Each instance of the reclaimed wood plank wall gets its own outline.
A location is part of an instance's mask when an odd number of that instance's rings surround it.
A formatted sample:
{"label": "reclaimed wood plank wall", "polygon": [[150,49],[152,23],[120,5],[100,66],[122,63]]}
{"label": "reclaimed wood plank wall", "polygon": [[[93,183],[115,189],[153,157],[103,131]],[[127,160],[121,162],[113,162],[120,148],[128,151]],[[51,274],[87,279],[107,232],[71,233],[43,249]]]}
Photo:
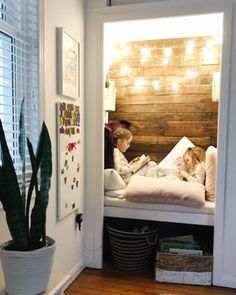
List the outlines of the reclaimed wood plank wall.
{"label": "reclaimed wood plank wall", "polygon": [[[122,120],[128,120],[132,124],[130,129],[133,134],[133,141],[125,156],[129,159],[144,153],[150,155],[152,159],[158,162],[164,158],[179,140],[182,136],[187,136],[193,143],[206,149],[210,145],[216,146],[217,140],[217,125],[218,103],[212,100],[212,82],[213,72],[220,72],[220,65],[221,45],[214,41],[213,36],[207,37],[182,38],[172,39],[128,42],[126,45],[129,50],[128,54],[121,45],[117,44],[117,48],[120,52],[119,59],[114,60],[109,69],[109,79],[115,81],[116,89],[116,111],[109,111],[109,121]],[[145,82],[139,86],[135,85],[135,81],[141,77]],[[195,77],[185,75],[191,71]],[[188,46],[194,40],[192,49]],[[158,84],[153,87],[154,79]],[[165,48],[172,48],[168,51],[164,52]],[[142,48],[148,48],[145,52]]]}

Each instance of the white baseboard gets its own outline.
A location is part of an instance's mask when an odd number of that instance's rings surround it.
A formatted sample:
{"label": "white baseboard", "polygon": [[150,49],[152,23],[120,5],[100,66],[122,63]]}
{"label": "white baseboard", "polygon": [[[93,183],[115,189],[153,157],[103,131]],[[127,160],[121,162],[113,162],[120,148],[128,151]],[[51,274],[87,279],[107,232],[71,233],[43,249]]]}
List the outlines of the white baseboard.
{"label": "white baseboard", "polygon": [[64,292],[68,287],[83,270],[85,267],[83,262],[81,261],[71,269],[71,271],[62,278],[59,283],[48,292],[47,295],[64,295]]}

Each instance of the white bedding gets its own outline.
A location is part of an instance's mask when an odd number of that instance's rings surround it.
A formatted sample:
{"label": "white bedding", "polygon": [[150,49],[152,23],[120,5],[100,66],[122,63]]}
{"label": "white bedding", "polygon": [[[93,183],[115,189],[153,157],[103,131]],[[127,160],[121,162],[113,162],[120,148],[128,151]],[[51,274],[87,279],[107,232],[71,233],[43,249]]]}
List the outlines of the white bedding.
{"label": "white bedding", "polygon": [[215,203],[206,201],[205,207],[200,208],[196,208],[178,205],[166,204],[151,203],[133,202],[127,201],[126,199],[104,196],[104,216],[109,217],[116,217],[148,220],[168,222],[172,222],[189,224],[208,225],[214,226],[214,219]]}

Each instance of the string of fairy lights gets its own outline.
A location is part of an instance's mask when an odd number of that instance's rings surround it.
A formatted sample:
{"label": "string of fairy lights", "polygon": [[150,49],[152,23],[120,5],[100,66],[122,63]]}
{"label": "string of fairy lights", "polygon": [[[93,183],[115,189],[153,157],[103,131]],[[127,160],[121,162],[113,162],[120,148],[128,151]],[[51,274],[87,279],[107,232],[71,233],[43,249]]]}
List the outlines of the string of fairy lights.
{"label": "string of fairy lights", "polygon": [[[160,66],[175,66],[178,61],[182,60],[184,64],[188,66],[189,69],[185,72],[184,78],[193,79],[197,78],[199,74],[198,68],[203,65],[212,64],[220,65],[220,53],[222,40],[218,37],[210,37],[206,39],[207,40],[194,38],[181,43],[179,43],[166,47],[162,46],[158,47],[139,47],[131,49],[132,46],[124,42],[118,42],[114,44],[111,56],[111,65],[122,60],[120,70],[120,74],[125,77],[132,79],[135,87],[139,88],[146,85],[151,85],[157,91],[162,87],[171,87],[173,91],[178,91],[180,82],[176,80],[169,85],[168,82],[162,83],[158,78],[146,79],[140,75],[136,75],[134,70],[129,64],[130,57],[135,55],[138,59],[140,63],[140,68],[145,67],[145,63],[153,61]],[[217,73],[212,73],[213,77]],[[196,64],[196,60],[198,60],[198,64]]]}

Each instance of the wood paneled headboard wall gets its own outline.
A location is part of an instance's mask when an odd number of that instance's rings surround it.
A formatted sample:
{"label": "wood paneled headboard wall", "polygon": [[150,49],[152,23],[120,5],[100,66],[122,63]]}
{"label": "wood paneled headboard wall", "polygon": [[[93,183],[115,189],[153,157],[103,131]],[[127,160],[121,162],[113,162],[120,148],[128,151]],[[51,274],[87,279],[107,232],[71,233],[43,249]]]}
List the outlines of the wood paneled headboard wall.
{"label": "wood paneled headboard wall", "polygon": [[181,137],[186,136],[195,144],[205,148],[211,145],[216,146],[217,138],[217,124],[218,102],[212,101],[212,81],[213,73],[220,71],[221,46],[212,36],[207,37],[200,37],[142,41],[129,42],[125,45],[128,50],[124,49],[123,45],[117,44],[117,48],[120,52],[119,58],[113,61],[109,69],[109,79],[115,81],[117,94],[116,99],[116,111],[109,111],[109,121],[118,120],[127,120],[131,122],[131,130],[134,136],[131,147],[127,152],[127,158],[132,158],[142,153],[149,154],[153,160],[159,162],[173,147]]}

